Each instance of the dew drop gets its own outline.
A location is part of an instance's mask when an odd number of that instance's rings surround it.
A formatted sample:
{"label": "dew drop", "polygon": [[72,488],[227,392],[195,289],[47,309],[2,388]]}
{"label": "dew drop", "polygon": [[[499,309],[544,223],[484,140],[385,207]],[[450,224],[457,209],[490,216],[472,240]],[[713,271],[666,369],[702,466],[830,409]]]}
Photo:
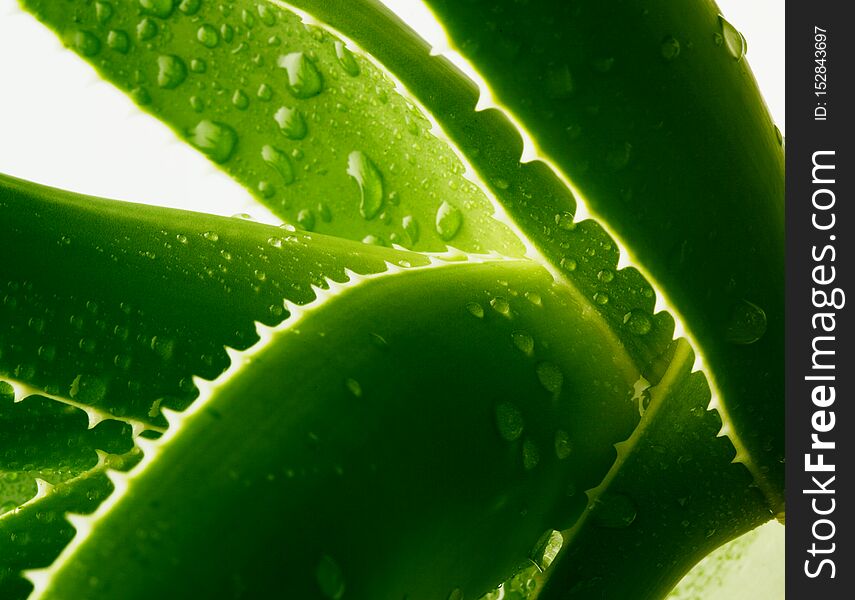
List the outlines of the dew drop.
{"label": "dew drop", "polygon": [[539,380],[543,388],[557,397],[560,393],[563,385],[564,376],[560,369],[555,364],[545,361],[538,364],[536,368],[536,372]]}
{"label": "dew drop", "polygon": [[139,4],[143,12],[160,18],[167,18],[172,14],[174,7],[174,0],[139,0]]}
{"label": "dew drop", "polygon": [[540,452],[536,443],[529,439],[525,439],[522,449],[523,463],[525,470],[532,470],[539,464],[540,458]]}
{"label": "dew drop", "polygon": [[563,545],[563,537],[559,531],[555,530],[549,530],[542,535],[530,553],[531,560],[540,571],[544,571],[551,565],[561,549]]}
{"label": "dew drop", "polygon": [[199,122],[189,133],[189,140],[192,145],[204,153],[210,159],[216,163],[221,164],[227,162],[233,154],[238,138],[236,132],[228,125],[218,122],[205,119]]}
{"label": "dew drop", "polygon": [[568,272],[572,272],[576,270],[577,266],[577,261],[570,257],[564,257],[559,261],[559,266],[564,270]]}
{"label": "dew drop", "polygon": [[419,227],[418,223],[414,217],[409,214],[402,219],[402,228],[409,238],[411,248],[417,243],[419,238]]}
{"label": "dew drop", "polygon": [[500,297],[495,297],[490,300],[490,304],[494,311],[506,317],[511,317],[511,312],[510,305],[507,299]]}
{"label": "dew drop", "polygon": [[233,94],[231,100],[234,107],[240,110],[244,110],[248,108],[249,104],[249,98],[243,91],[239,90],[235,90]]}
{"label": "dew drop", "polygon": [[101,43],[97,37],[92,33],[87,31],[77,31],[73,36],[73,45],[77,52],[84,56],[89,57],[93,56],[99,53],[101,48]]}
{"label": "dew drop", "polygon": [[263,24],[269,27],[274,25],[276,22],[276,16],[272,8],[265,3],[261,3],[257,5],[257,10],[259,17]]}
{"label": "dew drop", "polygon": [[521,413],[515,405],[509,402],[500,402],[495,409],[495,421],[500,437],[506,441],[511,442],[516,440],[522,435],[524,428],[524,421]]}
{"label": "dew drop", "polygon": [[529,291],[524,294],[524,297],[535,306],[542,306],[542,299],[540,295],[536,292]]}
{"label": "dew drop", "polygon": [[673,60],[679,56],[681,49],[679,41],[671,35],[664,37],[660,44],[660,52],[663,58],[668,61]]}
{"label": "dew drop", "polygon": [[137,38],[141,41],[146,41],[151,39],[157,35],[158,29],[157,24],[152,20],[148,18],[143,18],[137,25],[136,30]]}
{"label": "dew drop", "polygon": [[464,600],[464,594],[460,588],[455,588],[448,594],[447,600]]}
{"label": "dew drop", "polygon": [[325,597],[331,600],[339,600],[344,596],[345,588],[345,581],[343,573],[341,569],[334,559],[327,555],[323,555],[315,570],[316,581],[320,590]]}
{"label": "dew drop", "polygon": [[113,6],[107,2],[97,1],[95,4],[95,11],[96,19],[100,25],[104,25],[113,17]]}
{"label": "dew drop", "polygon": [[511,334],[513,345],[527,356],[532,356],[534,352],[534,341],[531,335],[523,331],[516,331]]}
{"label": "dew drop", "polygon": [[732,308],[730,319],[726,328],[725,335],[728,342],[740,345],[748,345],[756,342],[765,334],[767,327],[767,318],[764,310],[751,302],[743,299]]}
{"label": "dew drop", "polygon": [[197,40],[204,46],[208,48],[215,48],[219,43],[219,35],[216,29],[212,26],[208,24],[203,24],[197,29],[196,36]]}
{"label": "dew drop", "polygon": [[267,241],[268,245],[274,248],[279,249],[283,248],[283,242],[282,238],[276,237],[270,237]]}
{"label": "dew drop", "polygon": [[261,155],[263,160],[279,174],[284,184],[287,185],[294,181],[294,172],[290,160],[284,152],[270,145],[266,145],[262,147]]}
{"label": "dew drop", "polygon": [[297,141],[304,139],[307,133],[307,125],[304,117],[302,113],[299,109],[282,106],[274,113],[274,118],[279,127],[281,133],[289,139]]}
{"label": "dew drop", "polygon": [[384,200],[382,175],[370,158],[362,152],[354,151],[349,154],[347,172],[358,184],[361,196],[359,211],[363,218],[370,220],[378,214],[383,205]]}
{"label": "dew drop", "polygon": [[206,72],[207,68],[207,63],[203,59],[195,58],[190,61],[190,70],[195,73],[202,73]]}
{"label": "dew drop", "polygon": [[461,227],[463,219],[462,213],[455,207],[446,201],[443,201],[436,213],[436,230],[440,237],[447,242],[452,240],[457,234]]}
{"label": "dew drop", "polygon": [[637,509],[633,501],[627,496],[623,494],[615,492],[606,492],[596,499],[591,508],[592,512],[592,517],[594,524],[600,527],[607,528],[618,529],[627,527],[633,523],[637,515]]}
{"label": "dew drop", "polygon": [[265,83],[259,84],[256,94],[257,98],[263,101],[268,101],[272,98],[273,92],[272,88]]}
{"label": "dew drop", "polygon": [[316,220],[313,211],[310,209],[303,209],[299,211],[297,217],[297,221],[301,228],[307,231],[311,231],[314,229]]}
{"label": "dew drop", "polygon": [[158,68],[157,83],[159,87],[166,89],[173,89],[182,83],[186,79],[187,71],[185,64],[182,59],[174,55],[160,55],[157,60]]}
{"label": "dew drop", "polygon": [[574,221],[574,215],[566,211],[555,215],[555,222],[557,226],[561,229],[569,231],[574,230],[577,224]]}
{"label": "dew drop", "polygon": [[182,0],[179,5],[179,9],[182,13],[186,15],[191,16],[197,13],[201,7],[202,0]]}
{"label": "dew drop", "polygon": [[652,325],[650,320],[645,311],[638,309],[634,309],[624,315],[623,322],[630,332],[636,335],[645,335],[650,332]]}
{"label": "dew drop", "polygon": [[604,305],[608,303],[610,299],[608,294],[600,291],[595,293],[593,297],[594,302],[599,305]]}
{"label": "dew drop", "polygon": [[736,61],[740,61],[745,55],[747,51],[747,43],[744,37],[734,26],[721,16],[719,16],[719,24],[724,44],[728,52]]}
{"label": "dew drop", "polygon": [[123,54],[127,53],[130,47],[130,40],[128,35],[124,31],[118,30],[110,30],[107,35],[107,44],[110,49]]}
{"label": "dew drop", "polygon": [[293,96],[302,99],[310,98],[320,93],[323,85],[323,78],[314,63],[302,52],[295,52],[279,57],[277,64],[286,71],[288,79],[288,89]]}
{"label": "dew drop", "polygon": [[469,313],[477,318],[482,319],[484,316],[484,310],[482,306],[478,303],[474,302],[466,303],[466,308]]}
{"label": "dew drop", "polygon": [[565,431],[561,429],[558,429],[555,434],[554,439],[554,448],[556,455],[559,460],[563,460],[569,457],[573,449],[569,434]]}
{"label": "dew drop", "polygon": [[598,280],[604,283],[608,283],[612,281],[615,276],[614,271],[607,269],[603,269],[598,272]]}
{"label": "dew drop", "polygon": [[357,380],[351,378],[345,379],[345,385],[348,390],[354,397],[359,398],[363,397],[363,391],[361,385]]}
{"label": "dew drop", "polygon": [[346,73],[352,76],[357,76],[360,72],[359,66],[350,50],[340,41],[335,41],[335,50],[338,61]]}

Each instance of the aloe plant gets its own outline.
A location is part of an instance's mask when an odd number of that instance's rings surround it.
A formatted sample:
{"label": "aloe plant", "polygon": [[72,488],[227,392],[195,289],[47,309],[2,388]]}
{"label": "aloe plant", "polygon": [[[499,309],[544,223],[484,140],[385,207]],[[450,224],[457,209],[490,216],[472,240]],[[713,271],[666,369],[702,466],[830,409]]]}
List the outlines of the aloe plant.
{"label": "aloe plant", "polygon": [[[229,1],[189,0],[21,0],[21,4],[110,81],[241,184],[283,221],[283,226],[106,200],[1,176],[0,408],[3,447],[0,483],[0,597],[52,599],[174,597],[412,598],[664,598],[690,568],[721,545],[783,513],[783,163],[781,143],[742,55],[743,40],[711,3],[529,3],[429,2],[455,42],[491,87],[481,89],[374,0]],[[475,107],[492,90],[497,104]]]}

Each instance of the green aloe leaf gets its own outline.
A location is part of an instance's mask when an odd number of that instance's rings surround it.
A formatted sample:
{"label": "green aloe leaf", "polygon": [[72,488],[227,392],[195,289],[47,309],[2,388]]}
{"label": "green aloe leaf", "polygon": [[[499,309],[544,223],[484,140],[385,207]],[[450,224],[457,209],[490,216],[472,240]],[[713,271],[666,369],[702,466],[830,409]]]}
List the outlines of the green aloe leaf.
{"label": "green aloe leaf", "polygon": [[[519,104],[523,121],[560,163],[520,162],[525,138],[499,110],[475,111],[478,89],[374,2],[295,2],[312,17],[275,2],[167,0],[47,2],[24,0],[23,4],[100,72],[250,190],[282,219],[312,233],[82,197],[9,179],[0,180],[3,254],[21,258],[0,266],[0,280],[7,284],[0,368],[15,389],[36,396],[11,407],[8,418],[37,419],[36,401],[48,407],[47,427],[84,442],[86,458],[51,490],[35,482],[41,469],[57,469],[58,456],[24,472],[31,499],[0,518],[0,533],[37,532],[41,512],[53,525],[0,570],[0,585],[21,597],[29,588],[16,572],[26,568],[40,598],[134,598],[152,595],[254,597],[276,590],[302,598],[475,598],[518,572],[499,593],[531,597],[662,597],[704,554],[782,510],[775,450],[779,441],[779,247],[773,238],[749,247],[745,239],[763,222],[775,237],[779,232],[780,149],[752,128],[751,141],[765,163],[738,175],[765,195],[749,206],[706,178],[707,154],[642,153],[611,138],[654,119],[645,94],[624,98],[592,85],[610,126],[557,90],[572,80],[562,66],[551,79],[510,55],[509,35],[478,64],[498,91],[517,100],[538,87],[547,90],[546,117]],[[661,44],[655,56],[637,58],[669,90],[719,58],[701,51],[690,66],[665,71]],[[584,117],[596,145],[550,146],[554,114]],[[696,124],[718,135],[714,159],[727,166],[731,129],[693,113],[676,129],[691,138]],[[703,367],[667,312],[654,310],[659,285],[674,302],[712,370]],[[718,84],[765,116],[756,88],[721,67]],[[469,35],[472,8],[437,2],[453,35]],[[725,278],[731,256],[698,239],[701,225],[728,238],[743,261]],[[529,40],[566,24],[522,17],[514,35]],[[615,54],[635,52],[650,31],[632,27],[616,38]],[[638,183],[647,201],[637,210],[617,204],[614,193]],[[574,27],[600,27],[597,9],[576,6]],[[701,31],[713,15],[705,5],[686,19],[689,32]],[[443,257],[375,247],[393,243],[422,253],[454,247],[469,253]],[[745,397],[759,389],[769,418],[746,409]],[[561,37],[555,55],[582,61],[584,53]],[[679,270],[707,260],[714,264],[709,280]],[[574,197],[575,185],[604,222],[589,218]],[[677,18],[661,6],[651,20],[661,26]],[[662,168],[688,173],[669,189]],[[315,22],[315,17],[337,28],[374,56]],[[710,407],[709,376],[723,395],[712,399],[725,421]],[[140,452],[128,449],[132,433],[145,458],[129,473]],[[668,259],[675,239],[681,244],[677,268]],[[605,162],[608,173],[585,166],[585,159]],[[622,259],[637,258],[653,281]],[[75,528],[78,535],[49,567]],[[114,424],[107,442],[94,433]],[[657,111],[680,107],[676,96]]]}

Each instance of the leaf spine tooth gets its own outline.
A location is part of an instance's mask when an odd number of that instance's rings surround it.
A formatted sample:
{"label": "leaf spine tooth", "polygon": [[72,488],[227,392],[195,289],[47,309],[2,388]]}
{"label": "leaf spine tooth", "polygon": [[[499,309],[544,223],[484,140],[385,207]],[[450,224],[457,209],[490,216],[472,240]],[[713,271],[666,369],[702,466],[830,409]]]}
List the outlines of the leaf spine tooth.
{"label": "leaf spine tooth", "polygon": [[48,495],[54,487],[54,485],[40,478],[35,478],[35,482],[37,486],[37,490],[36,494],[32,500],[40,499]]}

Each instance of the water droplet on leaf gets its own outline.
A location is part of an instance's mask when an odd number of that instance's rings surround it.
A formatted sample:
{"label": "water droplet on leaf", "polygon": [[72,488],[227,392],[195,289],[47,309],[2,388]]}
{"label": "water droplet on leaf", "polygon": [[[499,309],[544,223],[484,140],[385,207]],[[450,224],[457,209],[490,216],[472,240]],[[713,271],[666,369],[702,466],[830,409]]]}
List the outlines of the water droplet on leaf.
{"label": "water droplet on leaf", "polygon": [[199,122],[189,133],[189,140],[192,145],[201,151],[213,161],[219,164],[225,163],[231,158],[238,140],[236,132],[229,125],[205,119]]}
{"label": "water droplet on leaf", "polygon": [[288,89],[293,96],[302,99],[310,98],[320,93],[323,85],[323,78],[314,63],[302,52],[295,52],[279,57],[277,64],[286,71],[288,80]]}
{"label": "water droplet on leaf", "polygon": [[446,242],[450,241],[456,236],[460,229],[463,221],[462,213],[455,207],[446,201],[443,201],[436,213],[436,230],[440,237]]}
{"label": "water droplet on leaf", "polygon": [[382,175],[368,156],[361,151],[354,151],[349,154],[347,172],[358,184],[361,196],[359,211],[363,218],[372,219],[378,214],[383,205],[384,200]]}

